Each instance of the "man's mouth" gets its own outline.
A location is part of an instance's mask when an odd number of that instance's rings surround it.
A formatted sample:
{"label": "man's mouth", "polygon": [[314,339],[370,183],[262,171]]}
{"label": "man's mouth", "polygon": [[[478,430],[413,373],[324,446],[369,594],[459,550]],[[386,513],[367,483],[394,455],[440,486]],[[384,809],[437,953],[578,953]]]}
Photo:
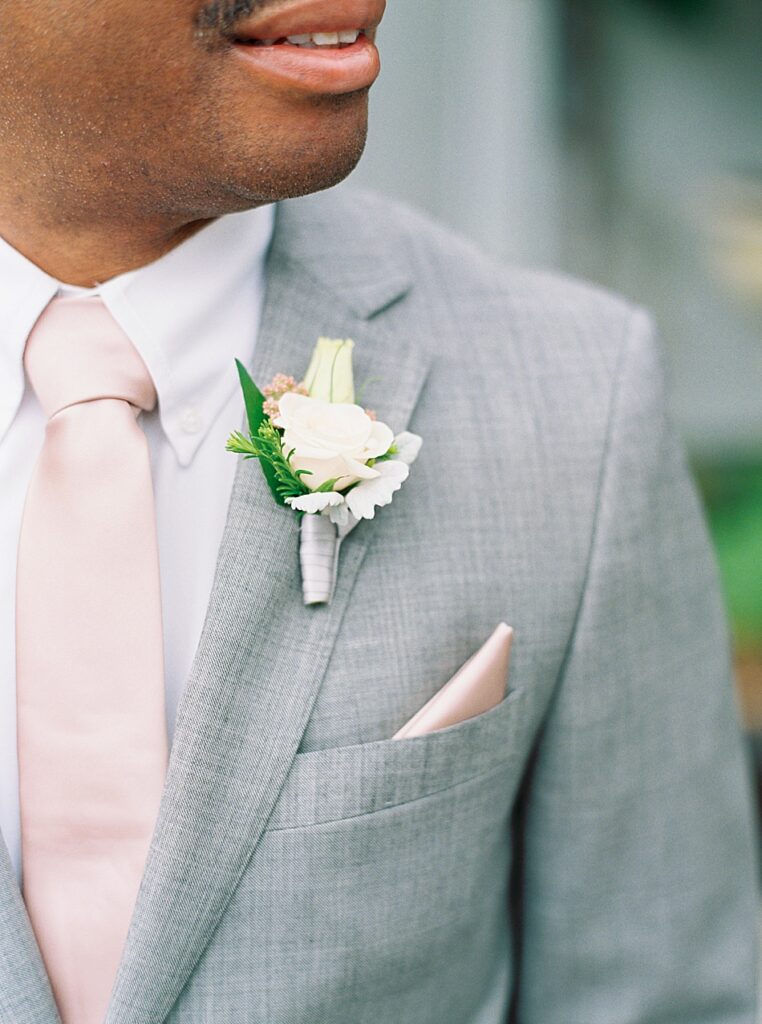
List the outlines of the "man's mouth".
{"label": "man's mouth", "polygon": [[307,49],[320,48],[340,49],[356,44],[361,35],[374,42],[377,28],[384,14],[385,0],[293,0],[284,4],[280,4],[271,11],[266,4],[258,13],[233,23],[228,29],[228,38],[239,44],[250,46],[296,46]]}
{"label": "man's mouth", "polygon": [[377,77],[380,66],[375,43],[376,31],[384,12],[385,0],[293,0],[271,13],[262,13],[231,26],[227,37],[243,66],[260,78],[304,92],[337,95],[367,89]]}
{"label": "man's mouth", "polygon": [[355,44],[361,35],[370,38],[370,31],[363,29],[347,29],[336,31],[324,31],[291,35],[275,39],[265,39],[236,37],[235,42],[242,45],[255,46],[276,46],[291,45],[306,49],[325,48],[337,48],[341,49]]}

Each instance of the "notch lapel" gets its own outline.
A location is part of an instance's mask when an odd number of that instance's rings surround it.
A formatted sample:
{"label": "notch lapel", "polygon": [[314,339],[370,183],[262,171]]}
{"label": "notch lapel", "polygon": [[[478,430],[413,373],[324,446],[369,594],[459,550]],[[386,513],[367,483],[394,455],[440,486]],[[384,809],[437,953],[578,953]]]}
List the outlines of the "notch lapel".
{"label": "notch lapel", "polygon": [[[202,954],[258,842],[293,761],[321,683],[354,582],[372,532],[373,523],[363,523],[343,542],[336,593],[330,607],[303,606],[298,564],[298,523],[295,515],[276,505],[255,462],[239,460],[206,620],[191,674],[180,704],[164,794],[129,933],[107,1016],[107,1024],[161,1024]],[[335,265],[342,273],[331,282],[324,280],[327,263],[319,252],[294,260],[296,231],[281,208],[268,267],[268,291],[252,372],[256,381],[265,383],[277,372],[303,374],[318,334],[354,337],[357,381],[370,378],[367,399],[396,431],[406,426],[426,374],[428,359],[410,339],[388,335],[379,322],[369,322],[374,312],[403,295],[407,281],[396,271],[382,280],[359,273],[357,287],[351,288],[346,251]],[[314,248],[318,228],[308,231]],[[394,515],[393,506],[380,514]]]}
{"label": "notch lapel", "polygon": [[60,1024],[60,1020],[41,956],[4,840],[0,834],[0,1023],[5,1024]]}

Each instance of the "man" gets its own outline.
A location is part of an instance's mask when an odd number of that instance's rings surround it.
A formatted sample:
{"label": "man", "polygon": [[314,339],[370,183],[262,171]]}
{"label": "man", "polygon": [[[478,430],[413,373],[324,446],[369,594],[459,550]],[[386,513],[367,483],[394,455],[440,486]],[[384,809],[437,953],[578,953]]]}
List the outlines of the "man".
{"label": "man", "polygon": [[[345,178],[363,150],[368,90],[379,70],[374,40],[383,0],[35,0],[6,0],[0,11],[0,418],[1,694],[0,1020],[5,1024],[67,1023],[470,1024],[753,1024],[755,917],[752,829],[717,584],[697,503],[665,412],[650,319],[618,298],[560,278],[500,268],[413,213],[344,189],[300,200]],[[234,356],[263,384],[277,372],[302,376],[317,336],[353,337],[364,401],[398,432],[409,426],[425,439],[421,455],[396,501],[345,539],[333,603],[309,608],[301,600],[296,516],[274,504],[259,468],[224,451],[226,434],[242,424]],[[490,711],[416,738],[391,739],[504,620],[515,632],[507,697]]]}

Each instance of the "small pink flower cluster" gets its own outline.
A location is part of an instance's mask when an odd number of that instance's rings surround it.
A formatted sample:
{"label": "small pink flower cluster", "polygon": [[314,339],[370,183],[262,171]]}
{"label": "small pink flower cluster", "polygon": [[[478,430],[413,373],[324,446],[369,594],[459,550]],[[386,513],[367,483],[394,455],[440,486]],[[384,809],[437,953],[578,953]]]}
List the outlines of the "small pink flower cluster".
{"label": "small pink flower cluster", "polygon": [[286,393],[291,392],[307,396],[309,392],[304,384],[297,382],[293,376],[277,373],[270,384],[261,389],[266,399],[262,408],[266,416],[270,418],[277,416],[279,411],[278,400]]}

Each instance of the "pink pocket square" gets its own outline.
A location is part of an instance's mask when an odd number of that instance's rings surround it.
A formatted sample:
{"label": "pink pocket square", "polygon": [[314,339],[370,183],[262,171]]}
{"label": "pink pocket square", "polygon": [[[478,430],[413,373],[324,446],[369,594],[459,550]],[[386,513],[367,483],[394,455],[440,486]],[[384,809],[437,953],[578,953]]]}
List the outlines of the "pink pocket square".
{"label": "pink pocket square", "polygon": [[492,709],[505,698],[513,629],[505,623],[500,623],[485,643],[473,654],[447,683],[394,735],[393,739],[409,738],[426,734],[460,723]]}

